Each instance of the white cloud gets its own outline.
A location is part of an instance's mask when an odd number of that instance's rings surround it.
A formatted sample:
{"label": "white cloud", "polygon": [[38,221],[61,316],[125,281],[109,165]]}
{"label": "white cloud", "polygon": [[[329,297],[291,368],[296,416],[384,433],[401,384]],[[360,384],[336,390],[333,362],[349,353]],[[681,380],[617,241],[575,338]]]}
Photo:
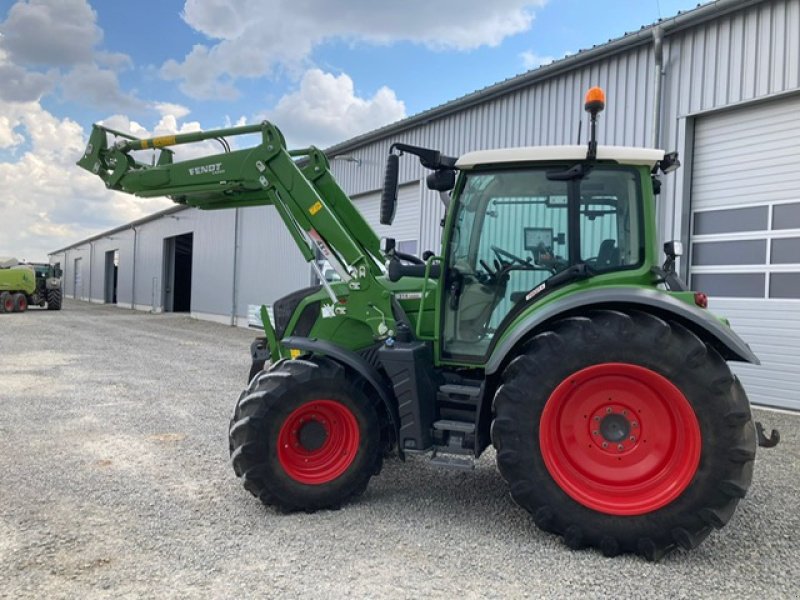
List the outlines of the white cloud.
{"label": "white cloud", "polygon": [[64,98],[89,106],[103,108],[110,108],[120,110],[134,110],[144,108],[145,103],[134,96],[122,91],[116,73],[108,69],[103,69],[95,64],[85,64],[76,66],[65,75],[61,81]]}
{"label": "white cloud", "polygon": [[286,136],[290,146],[305,146],[311,144],[324,147],[406,117],[405,106],[390,88],[382,87],[370,98],[362,98],[356,95],[352,79],[345,73],[338,76],[313,68],[303,75],[299,90],[282,97],[274,109],[265,116],[276,123]]}
{"label": "white cloud", "polygon": [[37,101],[45,94],[50,92],[60,83],[66,99],[97,107],[112,107],[117,110],[129,110],[143,106],[140,100],[122,91],[117,76],[117,72],[133,67],[132,59],[127,54],[103,51],[96,48],[104,35],[96,22],[97,16],[86,0],[19,0],[9,9],[7,19],[0,23],[0,79],[3,83],[0,93],[0,100],[19,102]]}
{"label": "white cloud", "polygon": [[102,38],[102,32],[96,24],[96,14],[85,0],[28,0],[16,2],[8,12],[8,17],[0,26],[0,38],[2,45],[14,63],[31,65],[66,66],[89,62],[93,59],[94,47]]}
{"label": "white cloud", "polygon": [[[99,178],[77,167],[74,162],[83,154],[87,136],[80,125],[68,118],[61,119],[44,110],[38,102],[5,103],[0,106],[0,143],[6,141],[6,148],[18,147],[24,143],[27,149],[17,158],[0,163],[0,236],[0,254],[35,260],[44,260],[48,252],[108,228],[146,215],[170,205],[170,201],[162,198],[143,199],[107,190]],[[4,130],[16,132],[10,140],[4,138]]]}
{"label": "white cloud", "polygon": [[57,74],[52,71],[48,73],[41,73],[27,70],[16,65],[8,63],[2,50],[0,50],[0,89],[0,101],[24,102],[37,100],[44,94],[53,88]]}
{"label": "white cloud", "polygon": [[173,103],[163,102],[155,102],[152,106],[157,112],[163,116],[171,115],[177,119],[181,119],[191,113],[190,109],[182,105]]}
{"label": "white cloud", "polygon": [[398,41],[408,41],[436,49],[470,50],[482,46],[496,46],[509,36],[528,30],[534,17],[533,9],[543,5],[546,0],[442,0],[432,6],[428,0],[406,0],[402,2],[375,2],[371,0],[354,0],[344,3],[318,0],[186,0],[183,17],[191,27],[217,42],[211,45],[196,44],[182,61],[169,60],[160,68],[164,79],[179,81],[181,89],[191,97],[233,99],[238,94],[234,84],[238,78],[255,78],[268,75],[278,68],[297,70],[305,63],[314,47],[331,39],[377,44],[388,44]]}
{"label": "white cloud", "polygon": [[549,55],[539,55],[531,51],[525,51],[519,54],[522,61],[523,67],[528,71],[553,62],[557,58]]}

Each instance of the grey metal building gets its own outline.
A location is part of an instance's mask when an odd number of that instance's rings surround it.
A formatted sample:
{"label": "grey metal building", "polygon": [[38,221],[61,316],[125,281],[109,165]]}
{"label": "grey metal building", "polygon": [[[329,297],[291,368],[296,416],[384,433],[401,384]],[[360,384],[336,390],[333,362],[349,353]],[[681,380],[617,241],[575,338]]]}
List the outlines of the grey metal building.
{"label": "grey metal building", "polygon": [[[736,366],[754,403],[800,409],[800,137],[800,0],[719,0],[537,69],[327,149],[335,176],[382,235],[390,234],[415,253],[439,246],[442,203],[422,183],[425,173],[415,160],[402,161],[399,211],[391,231],[376,224],[385,155],[393,141],[437,148],[450,155],[497,147],[576,143],[585,89],[598,84],[606,90],[608,102],[599,130],[600,144],[660,147],[680,152],[683,167],[665,178],[658,213],[661,240],[679,239],[690,252],[680,267],[695,287],[709,293],[713,310],[728,315],[765,364],[760,367]],[[311,275],[272,207],[209,212],[176,207],[52,253],[51,260],[64,266],[66,296],[150,310],[189,310],[194,316],[245,325],[250,307],[266,303],[309,283]]]}

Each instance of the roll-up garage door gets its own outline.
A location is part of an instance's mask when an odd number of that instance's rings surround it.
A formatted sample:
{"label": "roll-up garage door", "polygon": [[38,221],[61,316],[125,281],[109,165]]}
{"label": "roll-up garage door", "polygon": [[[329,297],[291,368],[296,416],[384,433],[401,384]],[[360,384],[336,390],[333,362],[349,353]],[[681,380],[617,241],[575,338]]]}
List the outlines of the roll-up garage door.
{"label": "roll-up garage door", "polygon": [[751,346],[762,362],[761,367],[732,363],[753,403],[796,409],[800,409],[800,142],[800,96],[698,118],[696,122],[692,180],[690,270],[693,289],[708,292],[712,310],[730,318],[734,328]]}
{"label": "roll-up garage door", "polygon": [[379,220],[381,192],[375,192],[353,198],[355,205],[380,237],[392,237],[397,241],[397,250],[416,255],[418,253],[420,226],[420,182],[400,186],[398,190],[398,202],[394,220],[391,226],[381,225]]}

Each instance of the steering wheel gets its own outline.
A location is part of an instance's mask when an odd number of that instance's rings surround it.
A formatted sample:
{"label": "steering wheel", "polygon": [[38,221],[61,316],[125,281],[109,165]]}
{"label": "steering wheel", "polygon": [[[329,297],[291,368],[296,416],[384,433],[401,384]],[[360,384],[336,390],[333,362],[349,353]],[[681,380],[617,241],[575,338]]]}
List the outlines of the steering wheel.
{"label": "steering wheel", "polygon": [[500,262],[508,262],[503,260],[503,258],[509,259],[512,264],[516,262],[524,266],[530,266],[530,260],[526,260],[503,249],[493,245],[489,247],[495,254]]}

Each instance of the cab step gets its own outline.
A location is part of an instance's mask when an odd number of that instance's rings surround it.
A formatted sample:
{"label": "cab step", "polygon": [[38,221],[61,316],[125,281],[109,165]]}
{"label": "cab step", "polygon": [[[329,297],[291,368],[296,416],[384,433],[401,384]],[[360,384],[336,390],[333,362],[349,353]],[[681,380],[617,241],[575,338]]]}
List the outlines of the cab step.
{"label": "cab step", "polygon": [[433,423],[434,437],[439,443],[434,449],[430,460],[433,465],[445,468],[461,470],[473,470],[475,465],[474,450],[474,437],[475,427],[474,423],[447,419],[442,419]]}

